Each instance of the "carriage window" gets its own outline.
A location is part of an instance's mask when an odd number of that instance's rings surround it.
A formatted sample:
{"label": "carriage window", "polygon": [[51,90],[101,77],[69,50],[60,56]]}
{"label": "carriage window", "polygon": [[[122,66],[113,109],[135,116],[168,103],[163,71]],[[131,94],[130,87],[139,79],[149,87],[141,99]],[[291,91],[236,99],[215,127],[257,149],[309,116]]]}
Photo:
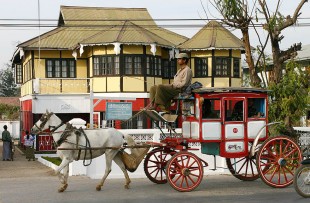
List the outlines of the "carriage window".
{"label": "carriage window", "polygon": [[263,98],[248,98],[248,117],[250,118],[254,118],[265,117],[265,99]]}
{"label": "carriage window", "polygon": [[204,99],[202,106],[202,118],[205,119],[215,119],[220,118],[220,99]]}
{"label": "carriage window", "polygon": [[225,100],[225,120],[228,121],[243,121],[244,119],[243,120],[244,111],[244,107],[243,100]]}

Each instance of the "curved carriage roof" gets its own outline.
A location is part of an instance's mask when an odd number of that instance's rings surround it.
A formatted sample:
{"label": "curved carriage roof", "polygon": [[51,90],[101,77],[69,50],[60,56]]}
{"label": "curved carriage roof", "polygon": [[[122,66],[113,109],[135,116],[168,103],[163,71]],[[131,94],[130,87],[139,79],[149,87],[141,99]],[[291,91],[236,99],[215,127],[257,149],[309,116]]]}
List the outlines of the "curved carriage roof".
{"label": "curved carriage roof", "polygon": [[218,92],[216,93],[225,92],[250,92],[265,93],[270,92],[270,90],[258,88],[239,87],[227,87],[223,88],[212,87],[208,88],[201,88],[193,90],[194,93],[198,93],[198,94],[203,93]]}

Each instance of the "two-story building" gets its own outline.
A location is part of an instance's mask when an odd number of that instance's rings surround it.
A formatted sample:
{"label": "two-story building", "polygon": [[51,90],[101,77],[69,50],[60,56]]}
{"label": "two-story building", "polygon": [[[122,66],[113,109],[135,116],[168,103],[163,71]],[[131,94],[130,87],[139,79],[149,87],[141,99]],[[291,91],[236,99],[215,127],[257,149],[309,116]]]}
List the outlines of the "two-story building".
{"label": "two-story building", "polygon": [[191,57],[189,64],[193,72],[193,81],[199,81],[207,87],[218,87],[241,86],[240,58],[244,49],[242,42],[216,21],[211,21],[190,39],[181,35],[157,26],[147,10],[143,8],[109,8],[61,6],[57,28],[20,44],[13,56],[13,65],[15,69],[16,82],[21,84],[21,112],[22,130],[30,129],[46,110],[54,112],[65,122],[74,118],[78,117],[90,122],[90,112],[94,111],[93,122],[97,125],[103,125],[114,126],[118,128],[144,128],[151,127],[142,115],[136,117],[122,126],[120,121],[106,120],[106,102],[132,102],[132,116],[148,104],[149,90],[153,84],[171,83],[177,70],[177,65],[174,55],[179,52],[187,52]]}

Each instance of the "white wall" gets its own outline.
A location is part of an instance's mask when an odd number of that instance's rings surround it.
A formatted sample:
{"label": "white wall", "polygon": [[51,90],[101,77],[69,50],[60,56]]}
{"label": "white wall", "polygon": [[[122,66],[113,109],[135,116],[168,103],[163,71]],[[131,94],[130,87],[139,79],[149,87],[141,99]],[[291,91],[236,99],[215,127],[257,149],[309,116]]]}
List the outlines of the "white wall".
{"label": "white wall", "polygon": [[20,137],[20,122],[18,121],[0,121],[0,135],[1,135],[4,129],[3,128],[4,125],[7,125],[8,129],[8,131],[12,134],[10,135],[14,138],[12,139],[19,139]]}

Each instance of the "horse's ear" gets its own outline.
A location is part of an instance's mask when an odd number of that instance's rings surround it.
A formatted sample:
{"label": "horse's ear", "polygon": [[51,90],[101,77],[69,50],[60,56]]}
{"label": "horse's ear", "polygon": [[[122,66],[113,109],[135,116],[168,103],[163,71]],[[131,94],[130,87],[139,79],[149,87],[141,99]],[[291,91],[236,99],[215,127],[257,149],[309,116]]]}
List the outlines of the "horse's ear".
{"label": "horse's ear", "polygon": [[49,114],[48,110],[46,108],[46,114]]}

